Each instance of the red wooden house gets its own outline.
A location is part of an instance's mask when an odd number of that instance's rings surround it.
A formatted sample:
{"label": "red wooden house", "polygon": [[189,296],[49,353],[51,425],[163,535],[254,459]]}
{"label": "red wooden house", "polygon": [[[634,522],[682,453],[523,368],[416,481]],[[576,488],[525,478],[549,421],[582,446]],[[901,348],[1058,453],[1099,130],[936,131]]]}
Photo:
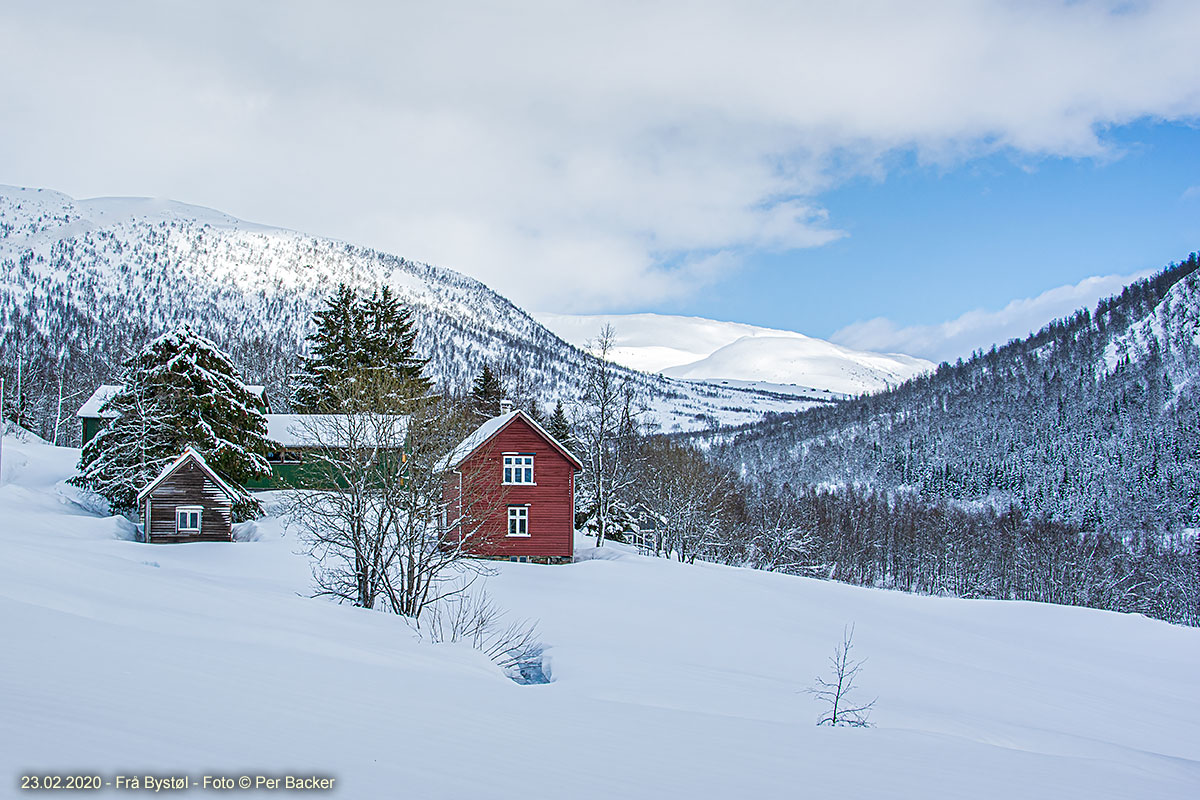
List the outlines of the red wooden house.
{"label": "red wooden house", "polygon": [[444,498],[453,532],[471,553],[484,558],[551,563],[569,562],[573,559],[575,474],[582,469],[582,463],[533,419],[520,410],[508,411],[484,423],[449,456],[447,466],[451,471],[445,483]]}

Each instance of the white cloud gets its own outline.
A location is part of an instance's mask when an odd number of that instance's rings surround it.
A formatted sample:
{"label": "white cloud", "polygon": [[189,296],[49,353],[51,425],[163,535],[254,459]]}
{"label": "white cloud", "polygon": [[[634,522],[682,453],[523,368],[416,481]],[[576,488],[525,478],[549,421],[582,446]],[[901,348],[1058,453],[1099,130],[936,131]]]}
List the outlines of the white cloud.
{"label": "white cloud", "polygon": [[817,246],[842,235],[820,206],[821,192],[858,173],[880,174],[884,154],[913,148],[922,160],[953,163],[998,149],[1025,155],[1110,156],[1099,130],[1143,117],[1178,119],[1200,114],[1200,67],[1193,54],[1200,5],[1190,0],[1072,2],[933,0],[918,4],[869,1],[854,3],[739,2],[521,3],[245,3],[7,4],[0,25],[0,181],[55,187],[72,194],[157,194],[212,206],[252,219],[345,238],[467,271],[526,306],[608,310],[678,297],[730,274],[746,251]]}
{"label": "white cloud", "polygon": [[1013,300],[1001,309],[992,311],[980,309],[970,311],[952,320],[930,325],[899,326],[890,320],[882,317],[852,324],[837,331],[829,338],[834,342],[857,349],[908,354],[939,362],[968,356],[971,352],[1022,337],[1039,330],[1052,320],[1068,316],[1081,308],[1093,308],[1099,299],[1120,293],[1126,285],[1152,273],[1142,272],[1129,275],[1114,275],[1090,277],[1076,284],[1057,287],[1034,297]]}

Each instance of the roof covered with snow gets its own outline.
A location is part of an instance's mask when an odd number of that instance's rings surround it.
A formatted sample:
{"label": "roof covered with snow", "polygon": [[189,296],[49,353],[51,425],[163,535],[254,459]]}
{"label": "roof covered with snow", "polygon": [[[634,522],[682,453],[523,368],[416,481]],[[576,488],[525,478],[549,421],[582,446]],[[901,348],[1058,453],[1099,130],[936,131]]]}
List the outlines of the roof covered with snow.
{"label": "roof covered with snow", "polygon": [[[106,385],[99,386],[77,412],[77,417],[84,418],[100,418],[111,419],[118,416],[117,412],[109,411],[101,413],[101,408],[106,402],[123,389],[123,385]],[[264,398],[265,403],[265,387],[260,385],[244,385],[244,388],[256,396]]]}
{"label": "roof covered with snow", "polygon": [[462,441],[438,466],[442,469],[455,469],[475,451],[496,435],[517,417],[521,417],[544,438],[580,469],[582,469],[582,462],[562,445],[531,417],[521,410],[514,410],[489,419]]}
{"label": "roof covered with snow", "polygon": [[385,444],[403,441],[407,434],[408,417],[398,415],[373,415],[373,420],[364,415],[316,414],[266,414],[268,439],[284,447],[302,448],[336,444],[351,438],[356,439],[365,446],[374,446],[376,437],[391,440]]}
{"label": "roof covered with snow", "polygon": [[108,400],[122,389],[123,385],[100,385],[77,412],[77,417],[92,418],[115,418],[119,414],[111,411],[101,414],[101,408]]}

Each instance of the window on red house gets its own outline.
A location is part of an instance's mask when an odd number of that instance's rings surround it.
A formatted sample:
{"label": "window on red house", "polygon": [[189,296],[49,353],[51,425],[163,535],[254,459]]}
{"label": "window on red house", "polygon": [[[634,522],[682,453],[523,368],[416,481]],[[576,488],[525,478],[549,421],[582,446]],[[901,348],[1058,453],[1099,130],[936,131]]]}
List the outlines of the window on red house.
{"label": "window on red house", "polygon": [[514,506],[508,506],[508,536],[529,536],[529,507],[525,505]]}

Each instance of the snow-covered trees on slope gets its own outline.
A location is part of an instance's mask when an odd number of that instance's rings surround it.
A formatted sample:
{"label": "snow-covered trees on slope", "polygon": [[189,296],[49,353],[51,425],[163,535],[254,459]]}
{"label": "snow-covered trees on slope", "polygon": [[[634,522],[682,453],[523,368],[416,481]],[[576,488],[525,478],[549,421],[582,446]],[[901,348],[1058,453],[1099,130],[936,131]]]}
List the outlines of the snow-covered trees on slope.
{"label": "snow-covered trees on slope", "polygon": [[189,445],[197,449],[213,469],[236,485],[271,474],[263,453],[267,450],[266,423],[257,397],[243,385],[231,360],[212,342],[185,326],[155,339],[124,365],[123,388],[106,402],[101,411],[117,415],[83,448],[77,482],[106,498],[114,509],[132,509],[138,491]]}
{"label": "snow-covered trees on slope", "polygon": [[[306,352],[314,312],[340,282],[366,295],[383,284],[411,311],[417,352],[430,360],[423,373],[443,388],[467,387],[485,362],[503,378],[509,396],[527,411],[574,397],[591,357],[559,339],[518,308],[476,280],[454,272],[351,244],[209,216],[193,220],[180,211],[131,217],[97,215],[58,194],[55,208],[39,210],[29,195],[15,197],[0,188],[0,363],[0,374],[7,378],[6,410],[19,409],[32,431],[67,445],[79,442],[73,415],[80,401],[102,383],[114,383],[122,362],[152,338],[185,322],[213,341],[239,365],[247,382],[266,386],[274,411],[288,412],[293,379]],[[698,427],[716,416],[742,423],[771,410],[790,410],[812,402],[622,371],[654,405],[665,429]],[[23,397],[16,397],[17,372],[23,372]]]}
{"label": "snow-covered trees on slope", "polygon": [[729,513],[730,501],[738,488],[734,474],[695,449],[663,439],[651,439],[642,446],[641,477],[634,490],[639,505],[648,510],[654,524],[645,546],[655,555],[673,555],[682,561],[693,562],[701,553],[713,553],[725,539],[723,530],[741,521]]}
{"label": "snow-covered trees on slope", "polygon": [[1030,517],[1045,517],[1089,531],[1178,531],[1200,525],[1200,350],[1196,335],[1200,321],[1200,263],[1195,255],[1154,277],[1131,285],[1119,296],[1100,302],[1094,315],[1085,309],[1033,335],[911,380],[895,389],[835,406],[778,418],[738,433],[728,446],[718,448],[722,459],[744,465],[749,474],[799,484],[860,484],[883,490],[907,489],[957,502],[982,502],[1003,507],[1013,503]]}

